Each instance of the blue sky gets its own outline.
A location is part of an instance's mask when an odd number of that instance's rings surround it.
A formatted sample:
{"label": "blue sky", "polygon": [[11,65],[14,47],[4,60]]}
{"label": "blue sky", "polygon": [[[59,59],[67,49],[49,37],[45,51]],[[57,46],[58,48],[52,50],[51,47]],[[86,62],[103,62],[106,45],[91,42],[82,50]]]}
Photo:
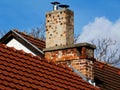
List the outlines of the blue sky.
{"label": "blue sky", "polygon": [[[24,30],[28,30],[31,28],[39,27],[45,23],[45,13],[52,10],[52,4],[51,6],[50,2],[55,1],[53,0],[0,0],[0,30],[3,30],[8,31],[14,29],[19,29],[20,31]],[[91,22],[93,22],[96,17],[103,17],[103,16],[107,18],[108,19],[113,22],[120,18],[120,10],[119,12],[120,6],[120,0],[56,0],[57,1],[61,2],[62,4],[66,4],[70,5],[70,9],[74,11],[75,16],[74,20],[75,24],[75,33],[80,33],[82,32],[82,28],[86,25]]]}

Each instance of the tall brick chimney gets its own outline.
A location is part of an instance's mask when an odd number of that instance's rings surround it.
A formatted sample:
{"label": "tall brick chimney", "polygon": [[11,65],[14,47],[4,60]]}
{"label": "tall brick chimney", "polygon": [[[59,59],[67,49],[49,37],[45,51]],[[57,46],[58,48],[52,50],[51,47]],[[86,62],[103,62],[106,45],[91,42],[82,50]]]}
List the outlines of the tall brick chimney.
{"label": "tall brick chimney", "polygon": [[57,5],[60,4],[57,2],[56,2],[51,3],[55,5],[53,11],[49,12],[47,12],[46,17],[46,48],[44,50],[45,54],[45,58],[49,60],[50,61],[55,61],[57,63],[61,63],[66,64],[73,67],[78,71],[84,75],[87,79],[94,80],[93,66],[94,60],[94,49],[96,48],[95,46],[88,43],[84,43],[74,44],[74,16],[73,11],[72,11],[68,9],[68,5],[60,5],[61,8],[59,9]]}
{"label": "tall brick chimney", "polygon": [[48,48],[60,46],[65,46],[70,45],[74,43],[74,27],[73,23],[74,25],[73,21],[74,22],[73,18],[74,14],[73,16],[73,11],[69,10],[67,5],[59,5],[62,7],[59,9],[55,8],[57,7],[56,4],[60,4],[57,2],[53,2],[52,4],[56,5],[54,7],[53,11],[49,12],[46,13],[46,48]]}

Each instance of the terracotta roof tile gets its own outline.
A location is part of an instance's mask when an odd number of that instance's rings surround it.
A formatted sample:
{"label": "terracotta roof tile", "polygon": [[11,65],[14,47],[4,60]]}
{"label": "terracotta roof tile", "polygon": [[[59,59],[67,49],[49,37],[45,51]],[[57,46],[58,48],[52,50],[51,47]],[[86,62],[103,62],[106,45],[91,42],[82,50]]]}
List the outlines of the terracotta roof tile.
{"label": "terracotta roof tile", "polygon": [[120,69],[118,72],[119,76],[120,74]]}
{"label": "terracotta roof tile", "polygon": [[48,62],[47,60],[43,59],[42,59],[38,56],[34,56],[30,54],[26,54],[25,52],[19,50],[15,50],[14,48],[7,47],[6,45],[2,44],[0,44],[0,89],[6,89],[10,90],[17,89],[25,89],[23,90],[32,89],[36,89],[49,90],[47,89],[64,90],[66,89],[71,90],[99,90],[99,89],[82,80],[82,78],[81,78],[71,71],[68,67],[64,67],[61,65],[57,65],[53,62]]}
{"label": "terracotta roof tile", "polygon": [[35,38],[22,32],[17,31],[19,30],[13,30],[22,36],[27,40],[38,48],[42,50],[45,48],[45,41]]}
{"label": "terracotta roof tile", "polygon": [[95,68],[94,66],[95,75],[95,79],[97,83],[98,86],[100,87],[104,90],[119,90],[120,88],[120,74],[117,73],[120,71],[120,69],[112,66],[108,64],[102,62],[96,61],[94,64]]}

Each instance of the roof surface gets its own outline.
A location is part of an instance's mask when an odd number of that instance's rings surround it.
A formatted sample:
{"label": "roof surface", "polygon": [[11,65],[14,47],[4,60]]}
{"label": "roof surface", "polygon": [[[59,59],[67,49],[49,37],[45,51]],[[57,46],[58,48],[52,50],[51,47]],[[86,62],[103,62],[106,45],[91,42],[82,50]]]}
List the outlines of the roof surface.
{"label": "roof surface", "polygon": [[38,48],[42,50],[45,48],[45,41],[35,38],[32,36],[26,34],[22,32],[17,31],[19,30],[13,30],[22,36],[26,39],[31,43],[37,47]]}
{"label": "roof surface", "polygon": [[109,65],[108,64],[97,61],[94,63],[95,69],[94,67],[95,73],[95,82],[97,82],[97,86],[98,86],[103,90],[120,90],[120,69]]}
{"label": "roof surface", "polygon": [[27,48],[33,52],[33,53],[42,57],[44,56],[44,52],[42,51],[44,47],[45,49],[45,42],[43,40],[37,39],[31,36],[24,33],[20,32],[16,30],[12,30],[10,31],[0,39],[0,43],[5,44],[6,44],[11,40],[14,38],[15,39],[18,41]]}
{"label": "roof surface", "polygon": [[2,44],[0,44],[0,89],[8,89],[6,90],[13,89],[26,89],[24,90],[33,89],[39,89],[46,90],[50,89],[59,90],[66,90],[64,89],[73,90],[97,90],[99,89],[82,80],[81,77],[77,76],[74,72],[72,72],[70,68],[64,66],[59,64],[57,65],[53,62],[48,62],[47,60],[43,59],[42,59],[38,56],[34,56],[30,54],[28,54],[21,50],[17,50],[14,48],[7,47],[6,45]]}

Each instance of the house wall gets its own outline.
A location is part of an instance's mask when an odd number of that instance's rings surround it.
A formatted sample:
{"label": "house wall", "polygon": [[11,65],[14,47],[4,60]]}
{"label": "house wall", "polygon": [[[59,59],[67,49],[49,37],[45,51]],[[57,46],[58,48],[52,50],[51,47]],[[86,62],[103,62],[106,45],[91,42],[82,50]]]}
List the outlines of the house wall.
{"label": "house wall", "polygon": [[22,50],[28,53],[33,53],[31,54],[35,55],[33,52],[28,49],[18,41],[17,40],[13,38],[13,39],[6,44],[7,46],[16,48],[18,50]]}

